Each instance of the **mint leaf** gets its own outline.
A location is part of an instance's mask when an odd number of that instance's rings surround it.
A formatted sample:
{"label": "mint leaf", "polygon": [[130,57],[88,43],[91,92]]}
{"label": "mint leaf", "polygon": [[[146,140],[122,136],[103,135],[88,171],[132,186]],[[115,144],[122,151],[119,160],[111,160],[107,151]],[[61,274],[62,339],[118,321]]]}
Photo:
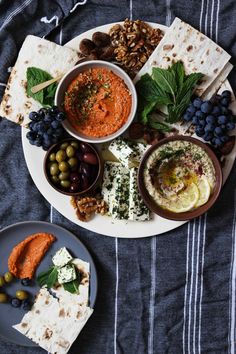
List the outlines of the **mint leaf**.
{"label": "mint leaf", "polygon": [[150,102],[151,101],[155,101],[160,95],[160,91],[157,84],[151,77],[149,74],[146,74],[141,77],[141,79],[137,82],[136,87],[136,89],[139,95],[140,96],[144,97],[146,101]]}
{"label": "mint leaf", "polygon": [[79,283],[80,285],[79,279],[76,279],[70,282],[64,283],[63,286],[65,290],[73,294],[78,294],[79,292]]}
{"label": "mint leaf", "polygon": [[203,76],[203,74],[199,73],[193,73],[189,75],[188,75],[184,81],[182,87],[179,91],[176,97],[176,102],[177,104],[181,102],[185,98],[186,94],[189,98],[188,93],[190,90],[192,95],[193,90],[196,85],[198,82]]}
{"label": "mint leaf", "polygon": [[27,70],[26,74],[27,80],[27,87],[26,91],[28,96],[31,97],[40,103],[44,106],[52,106],[54,102],[54,98],[57,85],[55,82],[44,89],[34,94],[31,91],[32,87],[44,82],[53,78],[50,74],[43,70],[35,67],[28,67]]}
{"label": "mint leaf", "polygon": [[186,76],[185,74],[183,62],[179,61],[178,61],[168,68],[175,76],[175,78],[178,91],[179,90],[182,88],[183,83]]}
{"label": "mint leaf", "polygon": [[47,286],[48,288],[52,288],[54,286],[58,279],[58,271],[56,267],[54,267],[52,271],[50,273],[47,280]]}
{"label": "mint leaf", "polygon": [[139,119],[143,124],[147,124],[149,120],[149,116],[150,114],[153,110],[157,104],[157,101],[152,101],[154,102],[147,102],[146,104],[142,110],[139,107],[138,112],[139,112],[138,114],[140,119]]}
{"label": "mint leaf", "polygon": [[58,272],[56,267],[52,267],[47,271],[43,272],[38,275],[37,280],[37,281],[41,287],[45,285],[49,288],[52,288],[55,284],[57,282]]}
{"label": "mint leaf", "polygon": [[171,127],[170,127],[166,124],[155,120],[151,118],[149,122],[150,127],[151,127],[160,131],[165,132],[169,132],[171,131]]}
{"label": "mint leaf", "polygon": [[152,76],[153,78],[156,82],[161,90],[162,91],[166,93],[168,93],[172,95],[174,102],[175,100],[175,95],[177,91],[177,87],[174,72],[159,68],[153,68],[152,71]]}

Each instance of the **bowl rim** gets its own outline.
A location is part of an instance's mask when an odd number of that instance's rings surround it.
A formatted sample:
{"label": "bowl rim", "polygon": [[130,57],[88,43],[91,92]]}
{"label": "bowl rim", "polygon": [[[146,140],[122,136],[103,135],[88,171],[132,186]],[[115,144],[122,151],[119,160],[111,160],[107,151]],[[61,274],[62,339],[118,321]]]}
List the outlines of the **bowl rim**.
{"label": "bowl rim", "polygon": [[[149,209],[156,214],[166,219],[178,221],[183,221],[190,220],[203,214],[211,208],[216,201],[220,193],[222,187],[222,183],[223,179],[221,166],[219,161],[217,157],[213,151],[208,145],[201,141],[193,137],[180,135],[175,135],[163,139],[150,147],[146,152],[141,160],[138,171],[138,188],[142,198]],[[208,155],[214,165],[216,180],[215,184],[214,189],[209,199],[206,203],[199,207],[193,210],[180,213],[175,213],[161,207],[155,202],[149,194],[144,183],[143,174],[144,169],[148,158],[156,149],[165,144],[171,141],[177,141],[179,140],[184,141],[188,141],[203,148]]]}
{"label": "bowl rim", "polygon": [[[64,139],[59,142],[52,145],[47,151],[44,157],[43,164],[43,168],[44,174],[48,183],[58,192],[65,195],[73,197],[80,196],[87,194],[93,190],[99,181],[102,175],[103,167],[102,159],[96,147],[91,144],[87,142],[81,141],[73,137],[69,137]],[[92,184],[86,190],[74,193],[64,191],[61,189],[57,188],[57,186],[52,183],[49,177],[47,170],[47,160],[52,151],[56,148],[55,147],[72,140],[75,141],[76,139],[79,143],[81,142],[87,144],[93,150],[97,157],[98,161],[98,172],[96,178]]]}
{"label": "bowl rim", "polygon": [[[94,137],[80,136],[79,133],[74,133],[74,128],[73,131],[70,128],[69,130],[67,125],[71,126],[68,120],[61,123],[66,131],[75,138],[85,142],[93,144],[109,142],[109,141],[113,140],[124,133],[127,130],[134,119],[137,111],[138,101],[135,85],[129,75],[119,66],[113,63],[101,60],[88,60],[82,62],[78,64],[68,71],[67,71],[58,84],[55,95],[54,103],[56,106],[60,106],[60,102],[58,102],[59,98],[58,99],[59,93],[65,80],[70,74],[79,69],[83,69],[83,67],[93,65],[100,65],[107,68],[112,70],[112,69],[116,70],[115,75],[116,75],[123,79],[130,92],[132,97],[131,110],[125,124],[120,127],[117,131],[112,134],[102,137],[98,138]],[[127,82],[129,85],[128,87]]]}

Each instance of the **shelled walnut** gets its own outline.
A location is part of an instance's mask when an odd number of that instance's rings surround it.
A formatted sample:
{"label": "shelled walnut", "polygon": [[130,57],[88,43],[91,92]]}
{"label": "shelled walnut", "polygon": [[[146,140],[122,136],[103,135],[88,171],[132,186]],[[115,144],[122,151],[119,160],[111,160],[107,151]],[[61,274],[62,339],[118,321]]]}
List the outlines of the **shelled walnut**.
{"label": "shelled walnut", "polygon": [[136,71],[140,70],[162,38],[164,33],[159,29],[154,29],[149,25],[147,23],[140,20],[133,21],[128,19],[126,19],[123,26],[119,24],[114,25],[110,30],[109,33],[111,40],[112,45],[115,47],[114,53],[115,55],[115,59],[125,67]]}
{"label": "shelled walnut", "polygon": [[84,222],[89,221],[94,214],[99,214],[103,215],[107,213],[107,206],[104,200],[99,196],[94,197],[88,196],[84,196],[86,197],[72,197],[71,199],[71,203],[75,210],[76,210],[76,214],[79,220]]}

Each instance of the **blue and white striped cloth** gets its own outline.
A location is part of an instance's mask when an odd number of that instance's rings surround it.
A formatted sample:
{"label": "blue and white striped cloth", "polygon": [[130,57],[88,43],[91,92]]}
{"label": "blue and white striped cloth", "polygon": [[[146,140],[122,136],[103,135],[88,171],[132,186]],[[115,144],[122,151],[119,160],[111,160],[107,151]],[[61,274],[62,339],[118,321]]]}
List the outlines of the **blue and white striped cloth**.
{"label": "blue and white striped cloth", "polygon": [[[70,354],[206,354],[232,354],[236,352],[235,318],[236,254],[235,230],[236,216],[236,169],[234,168],[215,206],[206,214],[166,234],[142,239],[116,239],[103,236],[103,230],[92,233],[69,222],[47,203],[35,187],[27,170],[21,146],[21,132],[19,127],[3,119],[0,123],[0,179],[1,183],[0,220],[1,228],[17,221],[30,220],[41,220],[53,222],[67,228],[78,235],[93,255],[98,271],[99,289],[95,312],[71,349]],[[14,64],[18,51],[27,33],[43,36],[62,45],[77,35],[93,27],[111,22],[120,21],[127,17],[170,25],[176,15],[202,31],[216,41],[232,55],[235,62],[236,54],[236,0],[122,0],[118,1],[106,0],[19,0],[13,1],[1,0],[0,8],[0,95],[2,95],[9,73],[8,68]],[[0,341],[0,354],[36,354],[45,352],[39,348],[21,348],[9,343]],[[236,91],[235,69],[229,78]]]}

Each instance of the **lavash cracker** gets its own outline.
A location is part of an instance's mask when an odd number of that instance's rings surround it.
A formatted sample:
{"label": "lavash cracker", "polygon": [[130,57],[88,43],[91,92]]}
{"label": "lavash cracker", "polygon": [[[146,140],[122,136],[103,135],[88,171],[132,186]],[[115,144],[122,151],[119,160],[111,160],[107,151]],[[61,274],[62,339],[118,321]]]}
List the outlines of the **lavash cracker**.
{"label": "lavash cracker", "polygon": [[220,81],[225,80],[232,67],[226,64],[230,61],[231,56],[217,44],[200,32],[188,24],[176,17],[172,24],[166,32],[164,36],[146,63],[136,76],[134,80],[135,84],[141,77],[141,76],[147,73],[151,74],[152,70],[152,67],[159,67],[165,69],[169,67],[174,62],[181,60],[184,64],[185,71],[187,75],[196,72],[201,72],[204,76],[195,91],[200,97],[213,83],[213,88],[218,86],[217,79],[220,74]]}
{"label": "lavash cracker", "polygon": [[10,75],[5,91],[0,107],[0,116],[4,117],[18,124],[25,124],[29,122],[28,115],[30,111],[37,111],[43,106],[32,98],[27,96],[26,89],[27,84],[26,73],[28,67],[36,67],[46,71],[53,77],[56,77],[67,72],[70,69],[78,62],[78,55],[76,51],[67,47],[61,46],[49,41],[32,35],[28,35],[25,40],[19,52],[18,57]]}
{"label": "lavash cracker", "polygon": [[35,302],[31,310],[25,314],[21,322],[12,327],[36,343],[41,347],[50,353],[66,354],[86,323],[93,311],[88,305],[89,289],[89,263],[83,261],[79,259],[75,259],[73,262],[79,270],[81,274],[81,281],[78,295],[67,292],[62,286],[52,289],[53,295],[44,287],[40,289]]}

